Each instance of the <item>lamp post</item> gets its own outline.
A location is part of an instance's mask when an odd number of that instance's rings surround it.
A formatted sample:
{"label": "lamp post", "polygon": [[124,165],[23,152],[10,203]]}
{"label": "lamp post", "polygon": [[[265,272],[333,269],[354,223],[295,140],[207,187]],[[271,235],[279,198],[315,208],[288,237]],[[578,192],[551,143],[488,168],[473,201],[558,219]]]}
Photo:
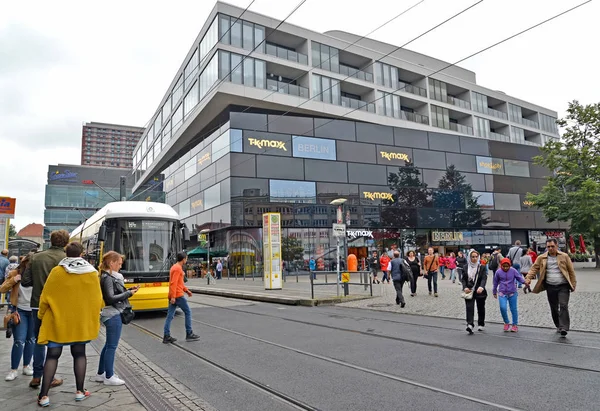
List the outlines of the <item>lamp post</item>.
{"label": "lamp post", "polygon": [[204,229],[200,231],[200,234],[206,234],[207,250],[207,273],[210,274],[210,241],[209,237],[210,233],[210,229]]}
{"label": "lamp post", "polygon": [[[339,198],[331,201],[330,204],[338,207],[336,211],[336,219],[338,224],[343,224],[344,216],[343,210],[343,206],[347,199],[343,198]],[[339,235],[336,239],[336,250],[337,248],[336,257],[337,261],[336,268],[337,273],[336,277],[337,283],[337,295],[339,298],[340,290],[340,240]],[[344,231],[344,238],[346,235]]]}

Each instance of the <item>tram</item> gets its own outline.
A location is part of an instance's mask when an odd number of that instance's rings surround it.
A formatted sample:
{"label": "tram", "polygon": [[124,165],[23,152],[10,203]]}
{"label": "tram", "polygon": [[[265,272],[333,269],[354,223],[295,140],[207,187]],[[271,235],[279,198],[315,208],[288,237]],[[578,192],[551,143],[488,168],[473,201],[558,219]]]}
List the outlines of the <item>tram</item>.
{"label": "tram", "polygon": [[84,248],[84,258],[98,269],[104,253],[111,251],[116,251],[123,256],[123,265],[121,271],[127,288],[140,285],[139,291],[129,299],[134,311],[162,310],[168,308],[168,291],[170,266],[175,263],[177,252],[184,249],[186,241],[189,241],[189,232],[186,226],[181,222],[176,211],[167,204],[137,201],[123,201],[109,203],[90,217],[70,234],[71,241],[80,241]]}

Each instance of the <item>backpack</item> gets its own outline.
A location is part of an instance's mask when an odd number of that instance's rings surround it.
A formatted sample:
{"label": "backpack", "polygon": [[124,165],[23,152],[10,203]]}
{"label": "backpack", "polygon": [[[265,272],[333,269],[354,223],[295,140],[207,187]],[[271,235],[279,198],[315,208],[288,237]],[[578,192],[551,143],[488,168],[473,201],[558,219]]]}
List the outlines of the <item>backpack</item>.
{"label": "backpack", "polygon": [[499,254],[495,254],[489,264],[489,269],[490,269],[495,273],[499,267]]}
{"label": "backpack", "polygon": [[411,281],[412,275],[412,271],[408,262],[404,259],[402,259],[401,270],[401,277],[402,281],[409,282]]}

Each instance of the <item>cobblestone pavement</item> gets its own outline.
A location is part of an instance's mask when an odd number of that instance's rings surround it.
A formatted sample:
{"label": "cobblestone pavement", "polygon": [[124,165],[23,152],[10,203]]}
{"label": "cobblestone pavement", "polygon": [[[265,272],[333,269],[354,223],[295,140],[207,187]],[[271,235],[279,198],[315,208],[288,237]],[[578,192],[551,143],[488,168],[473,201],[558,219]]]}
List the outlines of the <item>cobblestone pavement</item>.
{"label": "cobblestone pavement", "polygon": [[[439,298],[428,295],[426,279],[418,278],[417,297],[410,297],[410,289],[405,285],[403,289],[407,307],[403,308],[395,304],[395,293],[393,285],[377,285],[373,290],[375,298],[339,304],[341,306],[422,315],[464,319],[466,314],[464,300],[460,298],[460,285],[438,278]],[[577,267],[577,274],[578,283],[577,291],[571,294],[569,308],[572,330],[600,332],[600,271],[589,269],[584,269]],[[518,303],[519,315],[519,324],[525,326],[554,327],[550,314],[546,293],[534,294],[524,294],[520,290]],[[503,323],[498,304],[491,294],[492,281],[490,276],[487,285],[489,296],[486,302],[486,321]]]}

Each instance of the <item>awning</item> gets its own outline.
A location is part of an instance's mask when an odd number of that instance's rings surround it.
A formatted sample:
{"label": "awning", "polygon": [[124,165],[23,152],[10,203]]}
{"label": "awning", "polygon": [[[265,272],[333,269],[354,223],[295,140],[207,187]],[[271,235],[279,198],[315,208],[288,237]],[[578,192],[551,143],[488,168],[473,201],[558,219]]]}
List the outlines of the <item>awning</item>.
{"label": "awning", "polygon": [[188,257],[192,257],[201,256],[207,255],[207,250],[201,247],[197,247],[192,250],[188,252],[187,253]]}

